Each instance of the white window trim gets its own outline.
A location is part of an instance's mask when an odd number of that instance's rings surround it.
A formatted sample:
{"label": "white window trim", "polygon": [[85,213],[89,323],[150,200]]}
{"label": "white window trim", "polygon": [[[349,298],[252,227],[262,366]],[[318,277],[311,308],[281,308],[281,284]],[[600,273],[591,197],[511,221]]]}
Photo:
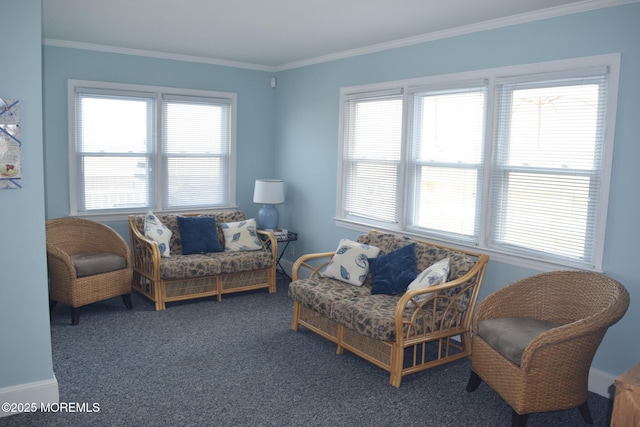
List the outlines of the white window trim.
{"label": "white window trim", "polygon": [[[469,249],[489,254],[492,260],[539,271],[549,271],[561,269],[579,269],[602,272],[604,252],[615,134],[620,65],[620,53],[602,55],[504,67],[374,84],[340,88],[338,167],[335,226],[360,232],[368,232],[372,227],[410,237],[426,239],[462,249]],[[488,246],[490,219],[489,193],[491,184],[489,180],[495,131],[495,107],[495,83],[496,79],[522,75],[545,74],[600,66],[609,67],[609,79],[606,105],[605,128],[603,137],[604,149],[602,160],[601,191],[597,213],[594,241],[595,241],[593,265],[589,266],[514,254]],[[342,160],[344,145],[344,99],[350,95],[373,91],[399,89],[410,91],[419,86],[428,86],[432,88],[442,85],[450,86],[454,82],[476,81],[485,78],[489,85],[486,116],[485,177],[482,187],[484,193],[481,210],[481,225],[478,245],[467,245],[463,243],[447,241],[431,235],[427,236],[413,233],[402,223],[391,226],[385,223],[361,222],[348,218],[342,218],[342,189],[343,179]],[[407,123],[404,127],[406,133]]]}
{"label": "white window trim", "polygon": [[[210,211],[237,208],[236,195],[236,145],[237,123],[237,93],[168,87],[81,80],[69,79],[67,83],[68,125],[68,155],[70,211],[70,216],[89,217],[96,220],[119,220],[126,219],[128,215],[144,212],[145,210],[120,211],[116,213],[92,213],[78,212],[76,172],[75,150],[76,138],[76,88],[85,88],[154,94],[159,106],[164,95],[231,99],[230,147],[229,166],[229,206]],[[161,146],[162,142],[162,121],[159,116],[156,121],[156,133],[159,139],[155,151],[157,168],[156,179],[162,176]],[[171,210],[160,207],[155,211],[167,213],[185,212],[190,209]],[[156,185],[156,193],[161,191],[161,185]],[[160,194],[156,194],[156,200],[160,200]],[[203,213],[204,209],[193,209]],[[158,114],[162,114],[161,110]]]}

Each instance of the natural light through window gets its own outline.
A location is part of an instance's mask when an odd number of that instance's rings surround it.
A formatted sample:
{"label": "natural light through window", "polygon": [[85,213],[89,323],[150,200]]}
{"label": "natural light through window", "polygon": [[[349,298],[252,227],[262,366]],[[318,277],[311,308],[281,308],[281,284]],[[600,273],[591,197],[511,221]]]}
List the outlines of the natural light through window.
{"label": "natural light through window", "polygon": [[235,196],[235,164],[234,160],[236,95],[228,93],[70,80],[68,86],[70,121],[70,212],[74,215],[98,215],[170,210],[188,210],[220,208],[233,206]]}
{"label": "natural light through window", "polygon": [[415,208],[409,220],[412,227],[443,233],[449,233],[471,237],[476,234],[478,217],[476,208],[478,184],[480,178],[484,135],[484,110],[485,88],[479,88],[474,90],[415,94],[413,148],[412,155],[414,176],[412,180],[416,185],[414,197]]}
{"label": "natural light through window", "polygon": [[99,96],[80,96],[78,104],[78,112],[81,118],[78,130],[78,153],[83,153],[79,159],[84,185],[84,204],[87,211],[117,208],[133,208],[147,206],[149,197],[148,170],[147,144],[153,137],[153,127],[148,126],[147,119],[149,110],[153,103],[152,99],[122,99]]}
{"label": "natural light through window", "polygon": [[597,270],[601,269],[604,245],[620,55],[604,55],[549,63],[524,65],[341,89],[341,142],[336,223],[347,228],[360,229],[377,228],[486,251],[527,267],[544,268],[573,267]]}
{"label": "natural light through window", "polygon": [[501,198],[502,220],[496,234],[496,241],[502,244],[515,245],[528,249],[583,259],[590,248],[585,244],[588,234],[590,215],[594,215],[590,208],[590,195],[596,185],[599,166],[598,132],[602,125],[599,115],[601,90],[598,84],[576,84],[569,86],[553,86],[527,89],[504,88],[505,103],[511,107],[504,136],[509,141],[500,152],[499,162],[503,164],[503,188],[505,196]]}

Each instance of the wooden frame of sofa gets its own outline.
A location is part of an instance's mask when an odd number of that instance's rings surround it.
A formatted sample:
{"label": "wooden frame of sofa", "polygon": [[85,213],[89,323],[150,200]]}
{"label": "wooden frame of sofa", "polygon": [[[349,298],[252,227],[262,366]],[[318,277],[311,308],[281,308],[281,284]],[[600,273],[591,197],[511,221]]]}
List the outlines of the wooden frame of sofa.
{"label": "wooden frame of sofa", "polygon": [[[267,288],[270,293],[276,293],[276,277],[277,241],[272,233],[257,229],[258,234],[266,236],[266,240],[261,239],[264,250],[271,250],[273,258],[273,265],[268,268],[264,269],[233,273],[228,273],[211,276],[175,279],[162,279],[160,273],[161,258],[158,244],[144,236],[138,229],[135,223],[135,215],[129,215],[129,224],[132,262],[132,288],[154,302],[156,311],[166,310],[166,303],[212,296],[217,296],[217,301],[221,300],[223,294],[258,289]],[[180,214],[183,215],[201,215],[198,213]]]}
{"label": "wooden frame of sofa", "polygon": [[[471,322],[473,313],[489,259],[489,255],[472,252],[412,239],[413,241],[466,254],[477,258],[477,262],[464,276],[440,285],[405,293],[397,303],[395,314],[395,341],[385,341],[374,339],[354,331],[295,301],[293,305],[292,329],[296,331],[300,325],[332,342],[337,344],[336,354],[342,354],[345,349],[383,369],[390,373],[390,384],[398,388],[404,376],[467,357],[471,356]],[[416,327],[403,320],[404,309],[413,298],[421,294],[430,293],[463,285],[468,282],[473,287],[467,308],[463,313],[457,326],[447,328],[435,326],[436,320],[427,325],[424,315],[428,301],[434,301],[432,305],[434,312],[437,305],[434,298],[430,298],[417,305],[412,316],[413,322],[423,322],[425,327],[421,328],[425,332],[418,333]],[[304,267],[311,271],[310,277],[318,276],[336,252],[326,252],[303,255],[294,263],[292,271],[292,281],[298,280],[300,267]],[[426,344],[437,343],[437,358],[430,360],[426,352]],[[409,366],[405,366],[405,354],[408,348],[412,353],[412,361]],[[317,261],[326,258],[325,262],[315,266],[309,261]],[[460,341],[452,339],[459,336]],[[450,307],[456,302],[451,300]]]}

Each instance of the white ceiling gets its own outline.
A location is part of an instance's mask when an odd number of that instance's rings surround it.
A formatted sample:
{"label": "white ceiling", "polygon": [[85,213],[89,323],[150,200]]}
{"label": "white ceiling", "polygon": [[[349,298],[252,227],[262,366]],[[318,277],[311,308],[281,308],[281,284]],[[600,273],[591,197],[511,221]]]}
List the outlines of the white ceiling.
{"label": "white ceiling", "polygon": [[637,0],[339,0],[42,0],[44,44],[151,55],[192,57],[201,60],[260,69],[284,69],[315,62],[424,41],[431,39],[630,2]]}

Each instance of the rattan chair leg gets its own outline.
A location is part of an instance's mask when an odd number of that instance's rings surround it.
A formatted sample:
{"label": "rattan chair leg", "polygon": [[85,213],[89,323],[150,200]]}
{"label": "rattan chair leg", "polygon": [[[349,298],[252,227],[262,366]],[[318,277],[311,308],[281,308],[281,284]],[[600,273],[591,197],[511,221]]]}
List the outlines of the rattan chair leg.
{"label": "rattan chair leg", "polygon": [[300,305],[298,302],[294,302],[293,307],[293,312],[291,329],[295,331],[297,331],[298,330],[300,314]]}
{"label": "rattan chair leg", "polygon": [[524,427],[526,424],[528,417],[529,414],[519,414],[514,410],[512,408],[512,427]]}
{"label": "rattan chair leg", "polygon": [[123,294],[122,297],[122,299],[127,309],[131,310],[133,307],[132,308],[131,294]]}
{"label": "rattan chair leg", "polygon": [[344,353],[344,348],[342,345],[344,338],[344,328],[342,325],[338,325],[337,334],[337,343],[336,354],[339,355],[343,355]]}
{"label": "rattan chair leg", "polygon": [[82,309],[79,307],[71,307],[72,326],[73,325],[74,326],[79,324],[80,310]]}
{"label": "rattan chair leg", "polygon": [[468,392],[472,392],[476,390],[478,386],[482,383],[482,380],[479,375],[472,370],[471,369],[470,379],[469,377],[468,383],[466,387],[466,391]]}
{"label": "rattan chair leg", "polygon": [[590,412],[587,401],[586,401],[578,407],[578,409],[584,420],[586,424],[593,424],[593,419]]}

